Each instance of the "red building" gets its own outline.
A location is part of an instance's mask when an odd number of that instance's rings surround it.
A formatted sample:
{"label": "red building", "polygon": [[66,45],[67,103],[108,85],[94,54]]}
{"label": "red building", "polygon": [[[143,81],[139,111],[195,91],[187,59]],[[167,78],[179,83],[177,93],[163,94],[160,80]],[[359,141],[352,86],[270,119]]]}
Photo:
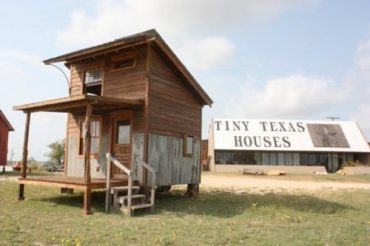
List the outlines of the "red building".
{"label": "red building", "polygon": [[9,131],[14,131],[13,127],[11,125],[1,110],[0,111],[0,165],[5,165],[7,164],[7,160],[8,142],[8,135]]}

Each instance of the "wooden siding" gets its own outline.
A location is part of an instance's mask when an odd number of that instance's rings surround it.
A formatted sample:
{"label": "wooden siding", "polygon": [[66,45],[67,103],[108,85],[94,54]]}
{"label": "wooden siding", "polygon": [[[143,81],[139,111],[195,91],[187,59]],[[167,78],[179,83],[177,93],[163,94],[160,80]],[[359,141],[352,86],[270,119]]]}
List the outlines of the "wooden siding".
{"label": "wooden siding", "polygon": [[6,165],[7,163],[8,141],[9,128],[8,127],[2,119],[0,117],[0,165]]}
{"label": "wooden siding", "polygon": [[75,64],[72,64],[70,67],[70,77],[71,95],[74,96],[83,94],[82,88],[83,82],[83,69],[79,68],[81,67]]}
{"label": "wooden siding", "polygon": [[[99,65],[104,66],[104,71],[102,87],[102,95],[107,97],[124,98],[136,98],[141,97],[146,99],[146,107],[137,107],[132,109],[134,114],[133,123],[133,149],[132,153],[134,169],[138,160],[145,158],[146,153],[148,153],[148,163],[157,170],[157,185],[190,184],[198,184],[200,180],[200,148],[202,113],[202,101],[173,65],[161,55],[157,49],[153,47],[148,58],[147,45],[142,45],[134,50],[136,59],[134,67],[114,71],[112,67],[116,56],[124,56],[124,52],[117,53],[112,56],[103,56],[81,62],[70,64],[71,74],[72,95],[79,95],[83,93],[83,78],[85,69]],[[68,118],[68,128],[67,132],[68,138],[68,159],[67,176],[83,177],[83,159],[78,157],[79,127],[78,122],[79,116],[71,114]],[[110,151],[110,131],[112,122],[108,113],[102,115],[103,125],[101,144],[99,158],[91,160],[91,174],[93,178],[106,176],[105,153]],[[194,136],[194,154],[190,157],[183,157],[183,135]],[[149,132],[148,139],[148,152],[145,151],[145,132]],[[139,180],[144,176],[141,170],[135,170],[135,175]],[[133,52],[133,48],[125,52]]]}
{"label": "wooden siding", "polygon": [[154,133],[179,136],[186,135],[194,136],[198,139],[200,139],[201,133],[201,121],[202,105],[199,99],[194,94],[191,88],[184,83],[183,79],[169,64],[158,51],[152,48],[150,73],[149,110],[149,132]]}
{"label": "wooden siding", "polygon": [[67,118],[67,135],[79,135],[79,129],[78,120],[78,116],[71,114],[69,114]]}
{"label": "wooden siding", "polygon": [[[116,53],[110,57],[102,56],[95,59],[89,59],[75,63],[70,63],[70,71],[71,95],[74,96],[83,94],[84,70],[96,67],[103,67],[103,74],[102,91],[101,95],[109,97],[130,99],[145,98],[145,89],[147,81],[146,72],[146,46],[143,45],[136,48],[134,53],[132,49],[126,50]],[[116,71],[112,69],[113,60],[114,61],[125,55],[125,53],[134,54],[135,60],[135,66],[125,69],[121,69]],[[145,123],[144,122],[144,108],[136,108],[134,115],[134,131],[143,131]],[[75,132],[76,125],[72,118],[68,123],[68,134],[74,134]]]}
{"label": "wooden siding", "polygon": [[[104,96],[114,97],[121,98],[132,98],[143,97],[143,99],[145,95],[146,73],[146,45],[136,47],[134,53],[132,49],[120,52],[121,53],[116,54],[109,59],[107,59],[104,74],[105,74],[103,92]],[[125,53],[130,54],[130,55],[134,54],[135,60],[135,66],[128,68],[114,71],[112,66],[115,60],[119,59],[119,57],[124,57]]]}
{"label": "wooden siding", "polygon": [[157,185],[159,186],[181,184],[200,184],[200,140],[194,142],[194,153],[192,157],[183,157],[183,142],[181,137],[164,136],[153,134],[149,134],[149,150],[148,154],[149,162],[148,160],[149,165],[153,167],[156,172]]}

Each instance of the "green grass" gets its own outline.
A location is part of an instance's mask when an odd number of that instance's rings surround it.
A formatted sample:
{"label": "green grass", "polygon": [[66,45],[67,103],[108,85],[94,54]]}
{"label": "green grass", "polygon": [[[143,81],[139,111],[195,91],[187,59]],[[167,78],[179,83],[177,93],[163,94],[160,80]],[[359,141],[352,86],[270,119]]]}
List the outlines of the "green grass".
{"label": "green grass", "polygon": [[[49,172],[45,170],[32,170],[31,173],[27,172],[27,176],[56,176],[64,174],[61,172]],[[16,171],[6,172],[4,173],[0,171],[0,178],[3,177],[20,177],[21,175],[21,171]]]}
{"label": "green grass", "polygon": [[315,193],[278,193],[256,194],[247,192],[235,193],[212,189],[202,189],[199,199],[183,198],[184,189],[180,187],[168,194],[162,194],[157,197],[155,213],[140,213],[130,219],[117,212],[109,214],[104,213],[104,192],[93,192],[93,216],[82,216],[82,192],[71,195],[61,195],[57,188],[26,186],[26,200],[19,203],[16,199],[18,185],[14,182],[4,181],[0,184],[0,231],[1,245],[241,245],[368,245],[370,241],[370,192],[365,190],[322,191]]}

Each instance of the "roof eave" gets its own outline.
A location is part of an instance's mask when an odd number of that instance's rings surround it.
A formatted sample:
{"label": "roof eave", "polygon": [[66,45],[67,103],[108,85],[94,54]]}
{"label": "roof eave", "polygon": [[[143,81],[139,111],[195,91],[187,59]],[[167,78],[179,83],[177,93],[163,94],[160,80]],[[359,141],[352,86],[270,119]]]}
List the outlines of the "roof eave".
{"label": "roof eave", "polygon": [[0,111],[0,118],[3,119],[3,120],[7,126],[9,131],[14,131],[14,129],[10,123],[1,110]]}
{"label": "roof eave", "polygon": [[83,59],[92,54],[92,53],[97,54],[111,51],[117,48],[122,49],[123,46],[137,45],[141,41],[145,42],[147,40],[154,37],[159,34],[153,29],[147,31],[116,40],[91,47],[64,54],[59,56],[47,59],[42,62],[47,65],[54,63],[65,61],[68,63],[71,60],[79,59]]}
{"label": "roof eave", "polygon": [[190,83],[197,93],[201,98],[203,102],[203,105],[207,105],[211,107],[213,103],[213,101],[191,74],[185,66],[176,55],[172,50],[161,37],[158,33],[156,38],[152,40],[166,53],[166,54],[176,66],[183,75]]}
{"label": "roof eave", "polygon": [[179,70],[181,73],[189,82],[192,87],[201,99],[203,105],[207,105],[211,107],[213,101],[203,89],[176,55],[162,38],[159,34],[154,28],[150,30],[136,34],[99,45],[69,53],[63,55],[48,59],[43,61],[46,65],[53,63],[65,61],[67,65],[73,62],[84,59],[90,57],[94,54],[94,56],[114,51],[116,49],[121,49],[127,46],[135,46],[144,43],[155,42],[160,49],[166,54]]}

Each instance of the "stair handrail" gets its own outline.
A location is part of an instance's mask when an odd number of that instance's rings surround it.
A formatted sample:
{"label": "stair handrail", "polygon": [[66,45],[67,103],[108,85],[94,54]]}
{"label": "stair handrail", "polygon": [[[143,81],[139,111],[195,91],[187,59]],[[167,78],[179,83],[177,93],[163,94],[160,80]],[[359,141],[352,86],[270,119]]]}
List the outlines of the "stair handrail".
{"label": "stair handrail", "polygon": [[120,169],[125,173],[126,173],[128,177],[128,181],[127,202],[127,207],[128,211],[131,211],[132,193],[132,171],[130,170],[121,163],[116,159],[109,153],[106,153],[107,163],[106,185],[106,192],[105,211],[109,213],[110,207],[110,198],[111,184],[110,180],[111,166],[112,163]]}
{"label": "stair handrail", "polygon": [[141,166],[147,169],[151,174],[151,197],[150,199],[151,209],[154,210],[155,195],[156,177],[156,171],[149,165],[145,162],[145,161],[141,160],[137,163]]}

